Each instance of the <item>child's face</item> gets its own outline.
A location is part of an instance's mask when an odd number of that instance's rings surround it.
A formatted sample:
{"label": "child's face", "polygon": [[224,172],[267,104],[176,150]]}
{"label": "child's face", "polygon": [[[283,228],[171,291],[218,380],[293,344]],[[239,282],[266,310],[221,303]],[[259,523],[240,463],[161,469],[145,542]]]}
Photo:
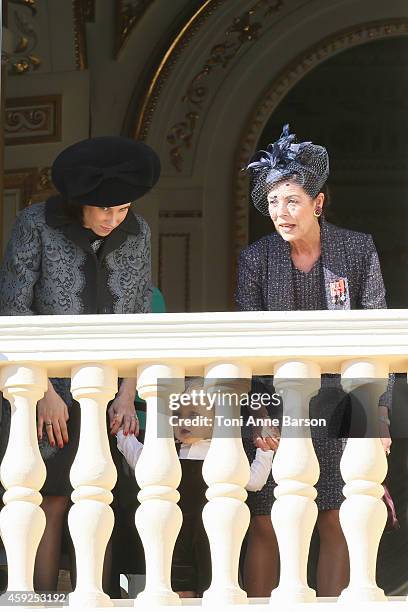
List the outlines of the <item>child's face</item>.
{"label": "child's face", "polygon": [[204,406],[189,405],[187,406],[180,406],[175,413],[178,418],[178,423],[174,428],[175,437],[181,442],[187,444],[193,444],[203,439],[209,439],[212,437],[213,425],[213,411],[208,409]]}

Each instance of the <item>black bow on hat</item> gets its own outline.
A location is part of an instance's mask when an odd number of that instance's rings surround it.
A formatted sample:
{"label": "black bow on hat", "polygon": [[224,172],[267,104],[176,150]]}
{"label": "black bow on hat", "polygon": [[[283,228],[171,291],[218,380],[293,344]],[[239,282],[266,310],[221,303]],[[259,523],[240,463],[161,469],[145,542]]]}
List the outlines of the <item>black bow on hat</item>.
{"label": "black bow on hat", "polygon": [[154,184],[154,179],[152,169],[141,169],[137,161],[130,161],[113,167],[101,168],[89,166],[84,166],[77,168],[67,168],[64,173],[64,179],[69,197],[74,199],[83,195],[86,193],[95,189],[108,179],[118,179],[136,187],[145,187],[148,191]]}
{"label": "black bow on hat", "polygon": [[149,146],[144,143],[121,137],[97,137],[79,142],[65,149],[56,159],[52,168],[52,176],[54,184],[63,196],[80,204],[103,207],[120,205],[138,199],[149,191],[156,183],[160,174],[160,162],[158,156]]}

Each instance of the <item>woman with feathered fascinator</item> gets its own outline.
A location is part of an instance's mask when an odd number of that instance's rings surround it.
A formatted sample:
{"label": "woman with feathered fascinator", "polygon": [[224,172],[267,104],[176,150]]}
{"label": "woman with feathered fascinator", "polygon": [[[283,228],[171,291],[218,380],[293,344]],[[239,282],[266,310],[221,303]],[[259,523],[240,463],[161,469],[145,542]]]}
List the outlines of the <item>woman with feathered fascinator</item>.
{"label": "woman with feathered fascinator", "polygon": [[[254,155],[246,167],[251,176],[251,201],[261,213],[270,217],[276,231],[271,233],[245,248],[240,255],[236,299],[237,309],[258,311],[319,310],[337,310],[386,308],[385,291],[378,256],[371,236],[331,225],[324,219],[325,185],[329,175],[329,161],[326,149],[311,142],[297,142],[286,124],[279,139]],[[332,431],[312,431],[313,444],[320,466],[320,476],[317,486],[318,527],[320,538],[320,550],[317,571],[317,591],[319,596],[338,596],[348,583],[349,572],[347,546],[339,521],[339,509],[344,499],[340,463],[346,440],[339,435],[345,402],[339,375],[323,374],[321,391],[310,403],[311,416],[324,418]],[[275,483],[271,477],[260,493],[249,493],[248,501],[252,513],[244,575],[245,586],[249,596],[268,596],[277,582],[278,551],[276,538],[270,519]],[[389,453],[390,444],[388,411],[391,405],[392,375],[387,390],[381,397],[379,404],[379,420],[380,434],[385,451]],[[263,438],[260,431],[254,431],[253,440],[243,440],[250,461],[257,447],[275,450],[279,447],[279,431],[275,431],[275,437]],[[263,380],[273,394],[272,378]],[[262,378],[253,383],[262,384]]]}
{"label": "woman with feathered fascinator", "polygon": [[269,216],[267,194],[271,187],[286,178],[290,178],[302,187],[309,196],[315,198],[327,180],[329,173],[329,159],[325,147],[308,142],[295,143],[295,134],[289,134],[289,124],[285,124],[280,139],[268,146],[266,150],[260,150],[252,158],[246,169],[251,171],[254,183],[251,193],[253,204],[264,215]]}

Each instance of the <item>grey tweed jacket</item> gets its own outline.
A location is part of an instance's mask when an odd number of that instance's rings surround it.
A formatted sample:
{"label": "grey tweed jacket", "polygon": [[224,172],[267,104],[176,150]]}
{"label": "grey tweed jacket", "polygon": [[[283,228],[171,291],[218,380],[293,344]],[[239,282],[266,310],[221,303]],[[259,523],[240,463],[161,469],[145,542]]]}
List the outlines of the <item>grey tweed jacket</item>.
{"label": "grey tweed jacket", "polygon": [[[321,230],[321,254],[325,294],[327,309],[336,309],[347,310],[351,309],[386,308],[385,291],[378,255],[370,235],[334,226],[322,219]],[[236,301],[238,310],[296,310],[295,305],[292,275],[290,244],[275,232],[260,239],[243,250],[240,256]],[[345,280],[346,298],[343,303],[333,303],[329,284],[340,279]]]}
{"label": "grey tweed jacket", "polygon": [[[373,309],[386,309],[385,290],[378,255],[371,235],[338,227],[329,223],[322,218],[321,227],[321,256],[326,306],[328,310]],[[243,250],[240,255],[236,299],[237,310],[258,310],[260,311],[277,310],[286,311],[296,309],[293,285],[290,244],[275,232],[260,239]],[[345,282],[346,294],[344,302],[333,302],[330,284],[341,279]],[[381,398],[381,404],[391,407],[392,391],[394,377],[391,373],[387,391]]]}

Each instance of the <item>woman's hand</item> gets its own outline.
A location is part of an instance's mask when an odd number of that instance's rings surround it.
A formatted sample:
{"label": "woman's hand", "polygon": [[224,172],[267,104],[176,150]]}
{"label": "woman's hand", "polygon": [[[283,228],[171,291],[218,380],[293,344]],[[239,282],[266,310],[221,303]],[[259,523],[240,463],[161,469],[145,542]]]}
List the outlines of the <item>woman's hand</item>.
{"label": "woman's hand", "polygon": [[56,392],[50,382],[49,382],[47,391],[42,399],[37,402],[37,425],[38,439],[42,441],[44,424],[49,442],[52,448],[57,443],[59,448],[63,448],[64,444],[67,444],[69,440],[66,422],[69,418],[69,414],[67,406],[60,396]]}
{"label": "woman's hand", "polygon": [[116,435],[121,427],[124,435],[133,434],[137,436],[139,432],[139,422],[136,413],[134,404],[136,389],[136,379],[124,379],[117,395],[108,410],[110,431],[111,435]]}
{"label": "woman's hand", "polygon": [[110,431],[111,435],[116,435],[121,428],[123,429],[123,433],[126,437],[129,434],[134,434],[136,437],[139,433],[139,422],[135,411],[134,402],[134,398],[131,399],[123,395],[118,395],[112,403],[108,410]]}
{"label": "woman's hand", "polygon": [[388,427],[385,423],[381,423],[380,426],[380,440],[381,442],[386,455],[389,455],[392,442],[390,432]]}
{"label": "woman's hand", "polygon": [[269,427],[265,426],[263,427],[253,427],[253,444],[258,448],[264,451],[272,450],[276,451],[278,449],[280,438],[280,432],[278,428],[274,427]]}

